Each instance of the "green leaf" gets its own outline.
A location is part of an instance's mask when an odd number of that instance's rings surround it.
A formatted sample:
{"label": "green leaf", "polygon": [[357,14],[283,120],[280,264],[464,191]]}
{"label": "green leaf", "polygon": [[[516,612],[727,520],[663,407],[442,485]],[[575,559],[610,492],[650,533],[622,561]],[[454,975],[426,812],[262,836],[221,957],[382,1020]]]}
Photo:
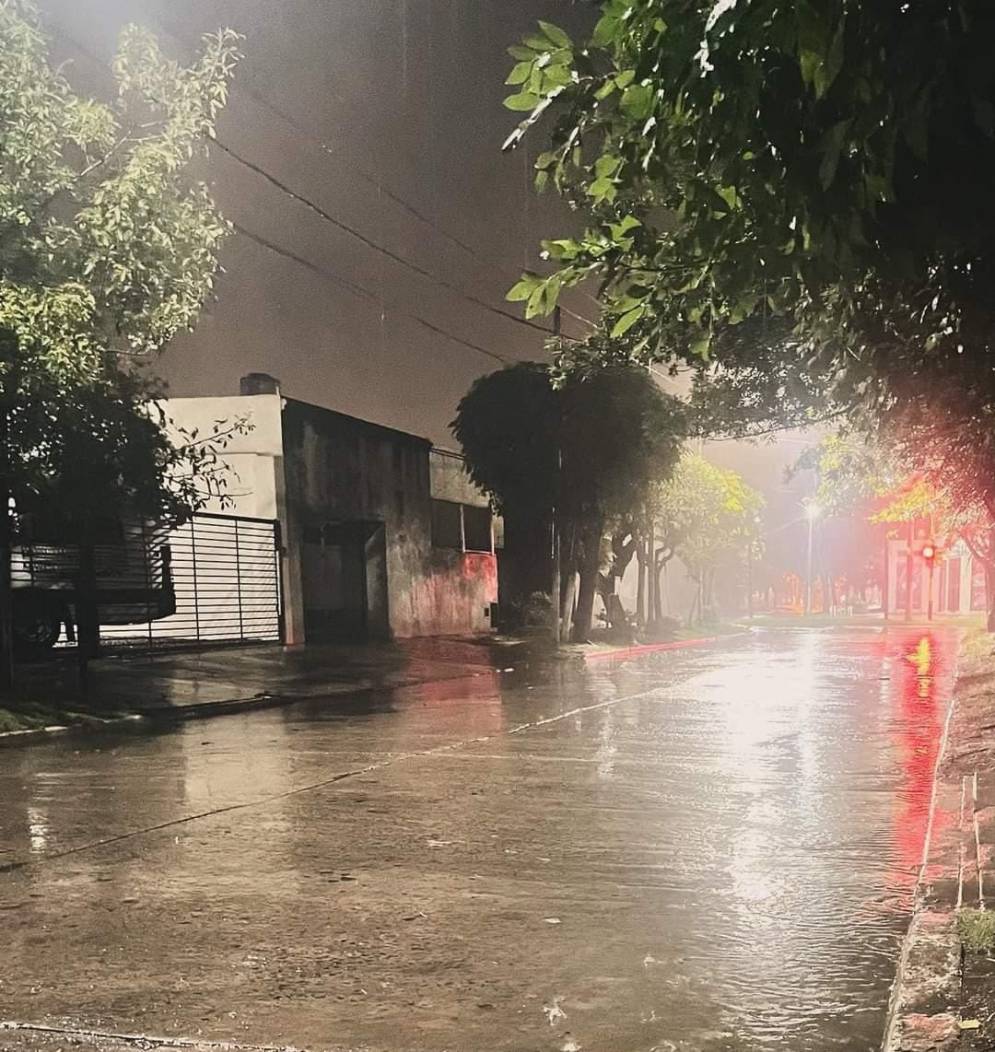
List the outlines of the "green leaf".
{"label": "green leaf", "polygon": [[821,94],[825,93],[834,83],[842,68],[844,60],[846,14],[844,9],[836,29],[825,63],[824,82]]}
{"label": "green leaf", "polygon": [[616,173],[622,164],[622,158],[615,154],[603,154],[596,160],[594,168],[596,176],[600,178],[610,177]]}
{"label": "green leaf", "polygon": [[507,49],[509,55],[514,58],[520,61],[526,61],[533,62],[537,54],[531,49],[521,45],[513,45]]}
{"label": "green leaf", "polygon": [[708,360],[710,356],[711,340],[711,333],[707,332],[693,340],[690,346],[690,352],[692,356],[700,358],[704,361]]}
{"label": "green leaf", "polygon": [[572,41],[569,35],[561,28],[551,23],[540,20],[539,25],[546,36],[556,47],[563,48],[572,48]]}
{"label": "green leaf", "polygon": [[505,84],[510,85],[516,85],[525,83],[529,78],[533,69],[534,63],[531,59],[528,61],[522,61],[515,65],[506,79]]}
{"label": "green leaf", "polygon": [[616,40],[622,23],[615,15],[606,14],[598,21],[593,32],[592,41],[596,47],[605,48]]}
{"label": "green leaf", "polygon": [[610,229],[613,239],[619,241],[623,239],[629,231],[642,226],[641,222],[633,216],[629,215],[622,219],[619,223],[611,224]]}
{"label": "green leaf", "polygon": [[589,185],[587,192],[594,199],[596,203],[613,201],[617,195],[617,191],[615,186],[611,179],[607,177],[603,177],[595,180]]}
{"label": "green leaf", "polygon": [[524,38],[524,43],[538,53],[544,53],[550,51],[550,44],[548,40],[537,35],[529,35]]}
{"label": "green leaf", "polygon": [[631,119],[637,121],[644,120],[652,113],[654,101],[654,94],[652,86],[647,84],[632,84],[624,91],[620,105],[622,112]]}
{"label": "green leaf", "polygon": [[509,302],[520,302],[528,300],[535,289],[537,284],[541,283],[542,279],[536,275],[527,274],[508,291],[505,298]]}
{"label": "green leaf", "polygon": [[532,93],[524,92],[507,97],[503,103],[506,108],[513,111],[531,111],[537,106],[540,100],[538,96]]}
{"label": "green leaf", "polygon": [[824,190],[829,188],[835,178],[843,147],[850,124],[849,119],[835,123],[825,134],[822,141],[822,159],[820,163],[819,176],[821,185]]}
{"label": "green leaf", "polygon": [[612,338],[617,338],[623,335],[637,323],[643,316],[646,312],[646,304],[642,303],[628,311],[619,318],[611,331]]}
{"label": "green leaf", "polygon": [[543,81],[543,88],[546,92],[552,88],[566,86],[572,82],[572,72],[567,66],[559,65],[553,65],[544,70]]}

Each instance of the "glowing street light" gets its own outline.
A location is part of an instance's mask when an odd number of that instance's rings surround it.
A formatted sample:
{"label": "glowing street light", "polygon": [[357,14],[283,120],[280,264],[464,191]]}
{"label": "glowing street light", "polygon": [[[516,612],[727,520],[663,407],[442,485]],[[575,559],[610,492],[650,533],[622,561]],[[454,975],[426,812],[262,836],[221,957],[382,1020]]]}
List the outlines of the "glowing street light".
{"label": "glowing street light", "polygon": [[813,539],[814,526],[822,511],[820,506],[815,500],[810,500],[805,503],[804,510],[808,523],[807,558],[806,584],[804,612],[806,616],[811,613],[812,587]]}

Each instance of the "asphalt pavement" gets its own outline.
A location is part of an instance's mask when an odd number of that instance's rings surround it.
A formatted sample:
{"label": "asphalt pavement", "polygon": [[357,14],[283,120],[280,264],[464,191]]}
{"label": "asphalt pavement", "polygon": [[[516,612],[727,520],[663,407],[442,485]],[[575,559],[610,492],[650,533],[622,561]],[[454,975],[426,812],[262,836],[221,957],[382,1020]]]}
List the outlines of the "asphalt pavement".
{"label": "asphalt pavement", "polygon": [[697,649],[602,662],[483,667],[437,681],[322,699],[141,734],[70,740],[0,754],[0,1049],[285,1047],[380,1052],[535,1050],[618,1052],[877,1049],[921,854],[936,754],[950,693],[956,640],[952,631],[897,629],[760,631]]}

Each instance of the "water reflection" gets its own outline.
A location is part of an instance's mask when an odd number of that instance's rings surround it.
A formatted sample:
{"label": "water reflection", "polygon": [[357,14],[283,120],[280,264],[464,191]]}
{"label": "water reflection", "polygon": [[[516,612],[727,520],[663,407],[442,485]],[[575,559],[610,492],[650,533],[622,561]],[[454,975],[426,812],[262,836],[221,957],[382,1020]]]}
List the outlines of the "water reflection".
{"label": "water reflection", "polygon": [[[613,665],[502,672],[484,667],[468,676],[345,702],[326,701],[184,727],[176,733],[100,747],[27,749],[1,773],[5,850],[24,858],[147,827],[142,837],[23,871],[0,888],[8,901],[9,1011],[39,1019],[70,1014],[189,1035],[322,1048],[332,1030],[351,1044],[435,1052],[444,1047],[611,1049],[618,1052],[670,1047],[701,1052],[868,1050],[876,1048],[923,840],[938,744],[950,687],[952,636],[898,631],[883,633],[771,632],[722,646]],[[152,828],[206,810],[219,813],[178,827]],[[267,797],[266,805],[226,811]]]}

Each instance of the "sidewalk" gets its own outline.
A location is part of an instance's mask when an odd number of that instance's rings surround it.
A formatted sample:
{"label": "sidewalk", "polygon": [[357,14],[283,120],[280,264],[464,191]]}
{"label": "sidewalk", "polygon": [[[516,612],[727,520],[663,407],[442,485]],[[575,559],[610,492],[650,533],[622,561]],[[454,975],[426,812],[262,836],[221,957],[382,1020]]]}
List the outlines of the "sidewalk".
{"label": "sidewalk", "polygon": [[274,645],[214,649],[196,652],[164,652],[153,655],[119,653],[91,663],[89,692],[85,699],[80,696],[75,665],[69,658],[19,668],[15,700],[7,704],[13,715],[24,714],[37,726],[0,734],[0,746],[22,744],[66,729],[103,728],[109,722],[140,718],[160,720],[198,718],[286,704],[305,699],[338,697],[482,675],[508,673],[523,665],[563,660],[622,659],[662,650],[712,643],[712,638],[691,639],[663,645],[566,647],[557,654],[543,638],[521,639],[497,636],[435,637],[380,643],[282,647]]}
{"label": "sidewalk", "polygon": [[[33,706],[64,715],[67,721],[83,726],[103,719],[141,716],[162,719],[185,719],[294,702],[301,699],[340,696],[479,675],[511,667],[526,654],[526,645],[484,637],[416,639],[393,643],[283,647],[271,645],[143,655],[123,653],[101,658],[91,664],[89,693],[85,699],[80,696],[75,665],[71,660],[56,660],[19,668],[15,700],[10,705],[11,710],[31,711]],[[33,731],[24,731],[0,736],[0,744],[16,744],[38,735]]]}
{"label": "sidewalk", "polygon": [[989,955],[964,948],[958,923],[976,919],[989,923],[981,913],[995,905],[995,697],[995,638],[978,630],[965,637],[945,747],[938,766],[931,829],[917,897],[917,907],[903,951],[893,1001],[893,1013],[884,1048],[886,1052],[931,1052],[948,1049],[995,1050],[995,961]]}

